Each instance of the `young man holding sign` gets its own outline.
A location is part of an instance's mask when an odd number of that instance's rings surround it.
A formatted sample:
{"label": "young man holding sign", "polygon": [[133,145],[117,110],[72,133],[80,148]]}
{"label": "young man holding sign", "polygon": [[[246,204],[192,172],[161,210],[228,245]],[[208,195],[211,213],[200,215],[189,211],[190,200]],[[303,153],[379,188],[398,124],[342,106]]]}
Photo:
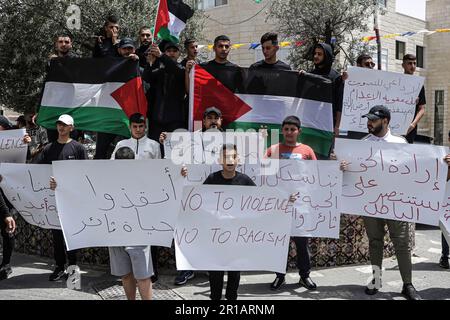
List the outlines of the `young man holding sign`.
{"label": "young man holding sign", "polygon": [[[266,153],[266,157],[276,159],[310,160],[317,160],[316,156],[312,148],[304,144],[297,143],[301,133],[301,122],[299,118],[295,116],[289,116],[282,122],[282,131],[284,142],[280,144],[274,145],[269,148]],[[309,290],[314,290],[318,287],[310,277],[310,271],[311,267],[310,263],[309,238],[303,237],[293,237],[297,250],[297,265],[300,277],[299,284]],[[285,282],[285,274],[277,273],[276,277],[270,286],[270,290],[278,290]]]}
{"label": "young man holding sign", "polygon": [[[375,295],[381,287],[381,282],[385,227],[387,225],[394,246],[399,268],[403,282],[402,294],[409,300],[421,300],[420,296],[417,292],[412,283],[412,269],[410,239],[410,230],[408,222],[383,219],[368,217],[363,217],[369,242],[369,253],[374,275],[372,280],[365,289],[366,295]],[[389,127],[391,116],[389,109],[384,106],[375,106],[363,117],[368,119],[367,126],[370,134],[362,140],[384,143],[407,143],[406,139],[400,136],[392,135]],[[447,155],[444,160],[450,165],[450,155]],[[342,165],[347,166],[344,160]]]}

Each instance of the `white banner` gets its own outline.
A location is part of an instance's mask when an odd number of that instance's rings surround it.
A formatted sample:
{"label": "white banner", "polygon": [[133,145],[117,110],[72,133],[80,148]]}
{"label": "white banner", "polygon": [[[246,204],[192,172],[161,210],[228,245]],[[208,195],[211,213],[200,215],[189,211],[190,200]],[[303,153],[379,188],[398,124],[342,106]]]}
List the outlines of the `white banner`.
{"label": "white banner", "polygon": [[181,173],[181,167],[174,165],[170,160],[150,160],[146,161],[130,160],[104,161],[62,161],[53,163],[53,172],[57,181],[56,200],[59,211],[62,227],[69,250],[91,247],[150,245],[170,247],[173,239],[173,232],[179,210],[183,180]]}
{"label": "white banner", "polygon": [[421,77],[357,67],[349,67],[348,72],[349,78],[345,82],[343,105],[341,124],[341,129],[360,132],[367,132],[367,119],[361,117],[368,113],[371,108],[376,105],[383,105],[390,109],[392,117],[390,125],[392,132],[396,134],[405,135],[410,125],[414,119],[417,99],[424,84],[425,79]]}
{"label": "white banner", "polygon": [[20,129],[18,130],[8,130],[0,131],[0,163],[25,163],[27,154],[27,145],[23,143],[23,139],[26,133],[25,129]]}
{"label": "white banner", "polygon": [[447,151],[444,147],[361,141],[342,139],[337,139],[335,150],[338,159],[350,162],[349,170],[344,173],[342,212],[351,214],[438,226],[446,187],[447,166],[443,159]]}
{"label": "white banner", "polygon": [[258,163],[258,155],[264,155],[265,145],[265,139],[258,132],[228,132],[224,133],[218,132],[197,132],[192,133],[184,132],[167,133],[167,138],[164,144],[165,152],[165,159],[171,159],[175,163],[180,165],[185,164],[217,164],[223,144],[236,144],[238,153],[240,157],[239,161],[241,164],[248,163]]}
{"label": "white banner", "polygon": [[442,208],[443,208],[441,216],[440,227],[443,233],[446,238],[448,243],[450,243],[450,182],[447,182],[446,191],[446,195],[444,200],[442,204]]}
{"label": "white banner", "polygon": [[176,261],[178,270],[246,271],[269,271],[286,273],[288,249],[290,240],[291,218],[293,207],[288,198],[272,189],[244,186],[226,186],[206,185],[204,186],[193,186],[185,188],[179,217],[175,233]]}
{"label": "white banner", "polygon": [[[300,192],[300,198],[296,203],[292,215],[293,221],[291,235],[303,237],[339,238],[340,226],[342,183],[342,173],[339,168],[339,163],[335,161],[307,161],[285,160],[271,160],[267,162],[267,166],[246,164],[238,167],[237,171],[248,175],[258,187],[265,187],[281,191],[288,196],[293,193]],[[188,167],[188,175],[187,182],[191,185],[201,185],[211,173],[221,170],[221,166],[194,165]]]}
{"label": "white banner", "polygon": [[0,167],[0,173],[3,178],[1,183],[1,187],[6,197],[24,219],[27,223],[46,229],[61,229],[60,223],[57,210],[54,192],[50,190],[49,183],[52,172],[52,165],[46,165],[8,164],[3,163]]}

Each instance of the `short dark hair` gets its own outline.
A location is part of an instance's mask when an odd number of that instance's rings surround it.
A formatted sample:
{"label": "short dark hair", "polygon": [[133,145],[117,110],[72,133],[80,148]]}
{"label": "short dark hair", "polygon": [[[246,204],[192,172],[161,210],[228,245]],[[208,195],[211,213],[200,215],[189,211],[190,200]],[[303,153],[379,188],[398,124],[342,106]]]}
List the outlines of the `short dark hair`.
{"label": "short dark hair", "polygon": [[219,35],[221,36],[216,37],[214,41],[214,46],[218,44],[219,41],[227,41],[231,42],[230,38],[228,36],[224,35]]}
{"label": "short dark hair", "polygon": [[105,21],[104,26],[105,27],[107,27],[109,23],[116,24],[120,23],[119,22],[119,20],[117,16],[113,15],[109,15],[109,17],[108,15]]}
{"label": "short dark hair", "polygon": [[146,29],[150,30],[152,29],[148,26],[142,26],[139,30],[139,36],[141,34],[143,30],[148,30]]}
{"label": "short dark hair", "polygon": [[417,57],[413,54],[406,54],[403,58],[403,62],[409,61],[410,60],[417,60]]}
{"label": "short dark hair", "polygon": [[127,147],[122,147],[118,149],[115,154],[115,159],[118,160],[131,160],[135,159],[135,154],[133,150],[131,148]]}
{"label": "short dark hair", "polygon": [[237,152],[237,145],[235,144],[223,144],[222,149],[222,154],[223,154],[228,150],[233,150]]}
{"label": "short dark hair", "polygon": [[282,126],[283,128],[286,125],[295,125],[299,130],[301,127],[301,120],[296,116],[289,116],[283,121]]}
{"label": "short dark hair", "polygon": [[134,113],[136,114],[131,115],[129,119],[130,126],[133,122],[134,123],[140,124],[145,123],[145,118],[142,114],[138,113]]}
{"label": "short dark hair", "polygon": [[261,39],[261,45],[268,41],[271,41],[273,45],[278,45],[278,34],[273,32],[268,32],[263,35]]}
{"label": "short dark hair", "polygon": [[198,41],[194,39],[186,39],[184,43],[184,48],[187,49],[188,49],[189,45]]}
{"label": "short dark hair", "polygon": [[362,65],[362,64],[365,60],[372,59],[373,59],[372,56],[366,53],[363,53],[359,55],[356,61],[357,63],[357,65]]}
{"label": "short dark hair", "polygon": [[73,41],[73,36],[67,33],[59,33],[61,34],[57,34],[54,38],[54,43],[56,44],[59,38],[66,38],[66,37],[70,39],[72,43]]}

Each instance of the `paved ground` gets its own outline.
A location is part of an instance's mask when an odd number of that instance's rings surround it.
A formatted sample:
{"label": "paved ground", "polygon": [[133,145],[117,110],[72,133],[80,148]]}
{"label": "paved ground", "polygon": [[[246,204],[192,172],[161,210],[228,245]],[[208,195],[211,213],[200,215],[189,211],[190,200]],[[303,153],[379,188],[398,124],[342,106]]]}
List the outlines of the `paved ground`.
{"label": "paved ground", "polygon": [[[287,284],[279,291],[275,293],[269,290],[269,284],[274,279],[274,275],[270,273],[243,273],[239,293],[239,300],[277,300],[328,299],[359,300],[377,299],[400,300],[404,299],[400,294],[402,283],[395,258],[385,260],[384,265],[386,269],[383,274],[383,287],[378,295],[374,297],[369,297],[364,294],[364,286],[371,274],[371,268],[364,265],[314,270],[312,276],[319,286],[318,290],[310,292],[298,286],[298,275],[294,272],[289,273],[286,278]],[[38,257],[15,254],[13,260],[14,273],[10,279],[0,282],[0,300],[125,300],[125,295],[118,279],[109,274],[109,270],[99,269],[87,269],[82,267],[82,291],[68,290],[63,282],[52,283],[48,281],[48,277],[51,272],[51,261]],[[440,232],[436,230],[425,229],[416,231],[416,239],[417,245],[413,259],[414,267],[414,284],[424,299],[431,300],[450,300],[450,271],[439,268],[437,263],[440,256]],[[209,293],[209,284],[206,274],[201,272],[185,286],[176,288],[173,284],[174,273],[162,274],[155,288],[155,300],[207,300]]]}

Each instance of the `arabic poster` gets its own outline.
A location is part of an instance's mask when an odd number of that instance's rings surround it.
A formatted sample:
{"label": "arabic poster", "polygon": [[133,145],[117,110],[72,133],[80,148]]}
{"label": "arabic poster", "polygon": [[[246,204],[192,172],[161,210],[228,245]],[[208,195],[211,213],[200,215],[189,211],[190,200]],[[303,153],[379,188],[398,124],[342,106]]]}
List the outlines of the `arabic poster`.
{"label": "arabic poster", "polygon": [[[295,204],[292,213],[293,220],[291,234],[293,236],[329,238],[339,239],[340,230],[342,179],[342,173],[339,168],[339,163],[335,161],[308,161],[286,160],[268,160],[261,164],[247,164],[238,166],[237,171],[248,175],[258,187],[265,187],[287,195],[299,192],[300,198]],[[188,167],[187,185],[201,185],[210,174],[221,170],[221,166],[196,165]]]}
{"label": "arabic poster", "polygon": [[416,145],[362,141],[343,139],[337,139],[335,150],[338,160],[345,160],[350,163],[348,171],[344,172],[343,189],[342,212],[350,214],[438,226],[443,209],[442,204],[446,191],[447,165],[443,160],[446,154],[446,148],[426,145]]}
{"label": "arabic poster", "polygon": [[440,226],[441,229],[449,244],[450,242],[450,182],[448,182],[446,188],[446,193],[443,203],[442,201],[442,206],[443,210],[442,210]]}
{"label": "arabic poster", "polygon": [[57,210],[54,192],[50,190],[49,185],[50,178],[52,174],[52,165],[7,164],[3,163],[0,167],[0,173],[3,178],[0,185],[9,202],[13,205],[26,222],[32,225],[46,229],[61,229],[60,223]]}
{"label": "arabic poster", "polygon": [[373,106],[382,105],[390,109],[392,117],[390,125],[391,129],[394,134],[405,135],[410,125],[414,119],[417,99],[424,84],[424,78],[422,77],[356,67],[349,67],[348,72],[349,77],[345,82],[343,105],[341,124],[341,129],[346,131],[367,132],[367,119],[361,117],[368,113]]}
{"label": "arabic poster", "polygon": [[56,192],[56,201],[67,246],[69,250],[94,247],[152,245],[170,247],[173,239],[173,233],[176,220],[179,210],[183,180],[181,173],[181,167],[175,165],[169,160],[148,160],[144,161],[132,160],[104,161],[62,161],[53,163],[53,172],[58,185]]}
{"label": "arabic poster", "polygon": [[203,185],[201,186],[189,186],[184,189],[180,214],[174,236],[175,241],[177,270],[184,270],[251,271],[268,271],[284,273],[286,271],[288,250],[290,239],[292,205],[284,195],[273,189],[244,186],[223,186]]}
{"label": "arabic poster", "polygon": [[171,159],[176,164],[182,165],[195,164],[218,164],[222,147],[225,144],[236,144],[239,156],[239,162],[242,164],[247,163],[256,164],[259,159],[263,157],[265,150],[265,138],[260,134],[256,132],[197,132],[192,133],[186,132],[177,132],[168,134],[164,144],[165,152],[165,159]]}
{"label": "arabic poster", "polygon": [[18,130],[10,130],[0,131],[0,163],[25,163],[27,154],[27,145],[22,142],[26,132],[25,129],[20,129]]}

